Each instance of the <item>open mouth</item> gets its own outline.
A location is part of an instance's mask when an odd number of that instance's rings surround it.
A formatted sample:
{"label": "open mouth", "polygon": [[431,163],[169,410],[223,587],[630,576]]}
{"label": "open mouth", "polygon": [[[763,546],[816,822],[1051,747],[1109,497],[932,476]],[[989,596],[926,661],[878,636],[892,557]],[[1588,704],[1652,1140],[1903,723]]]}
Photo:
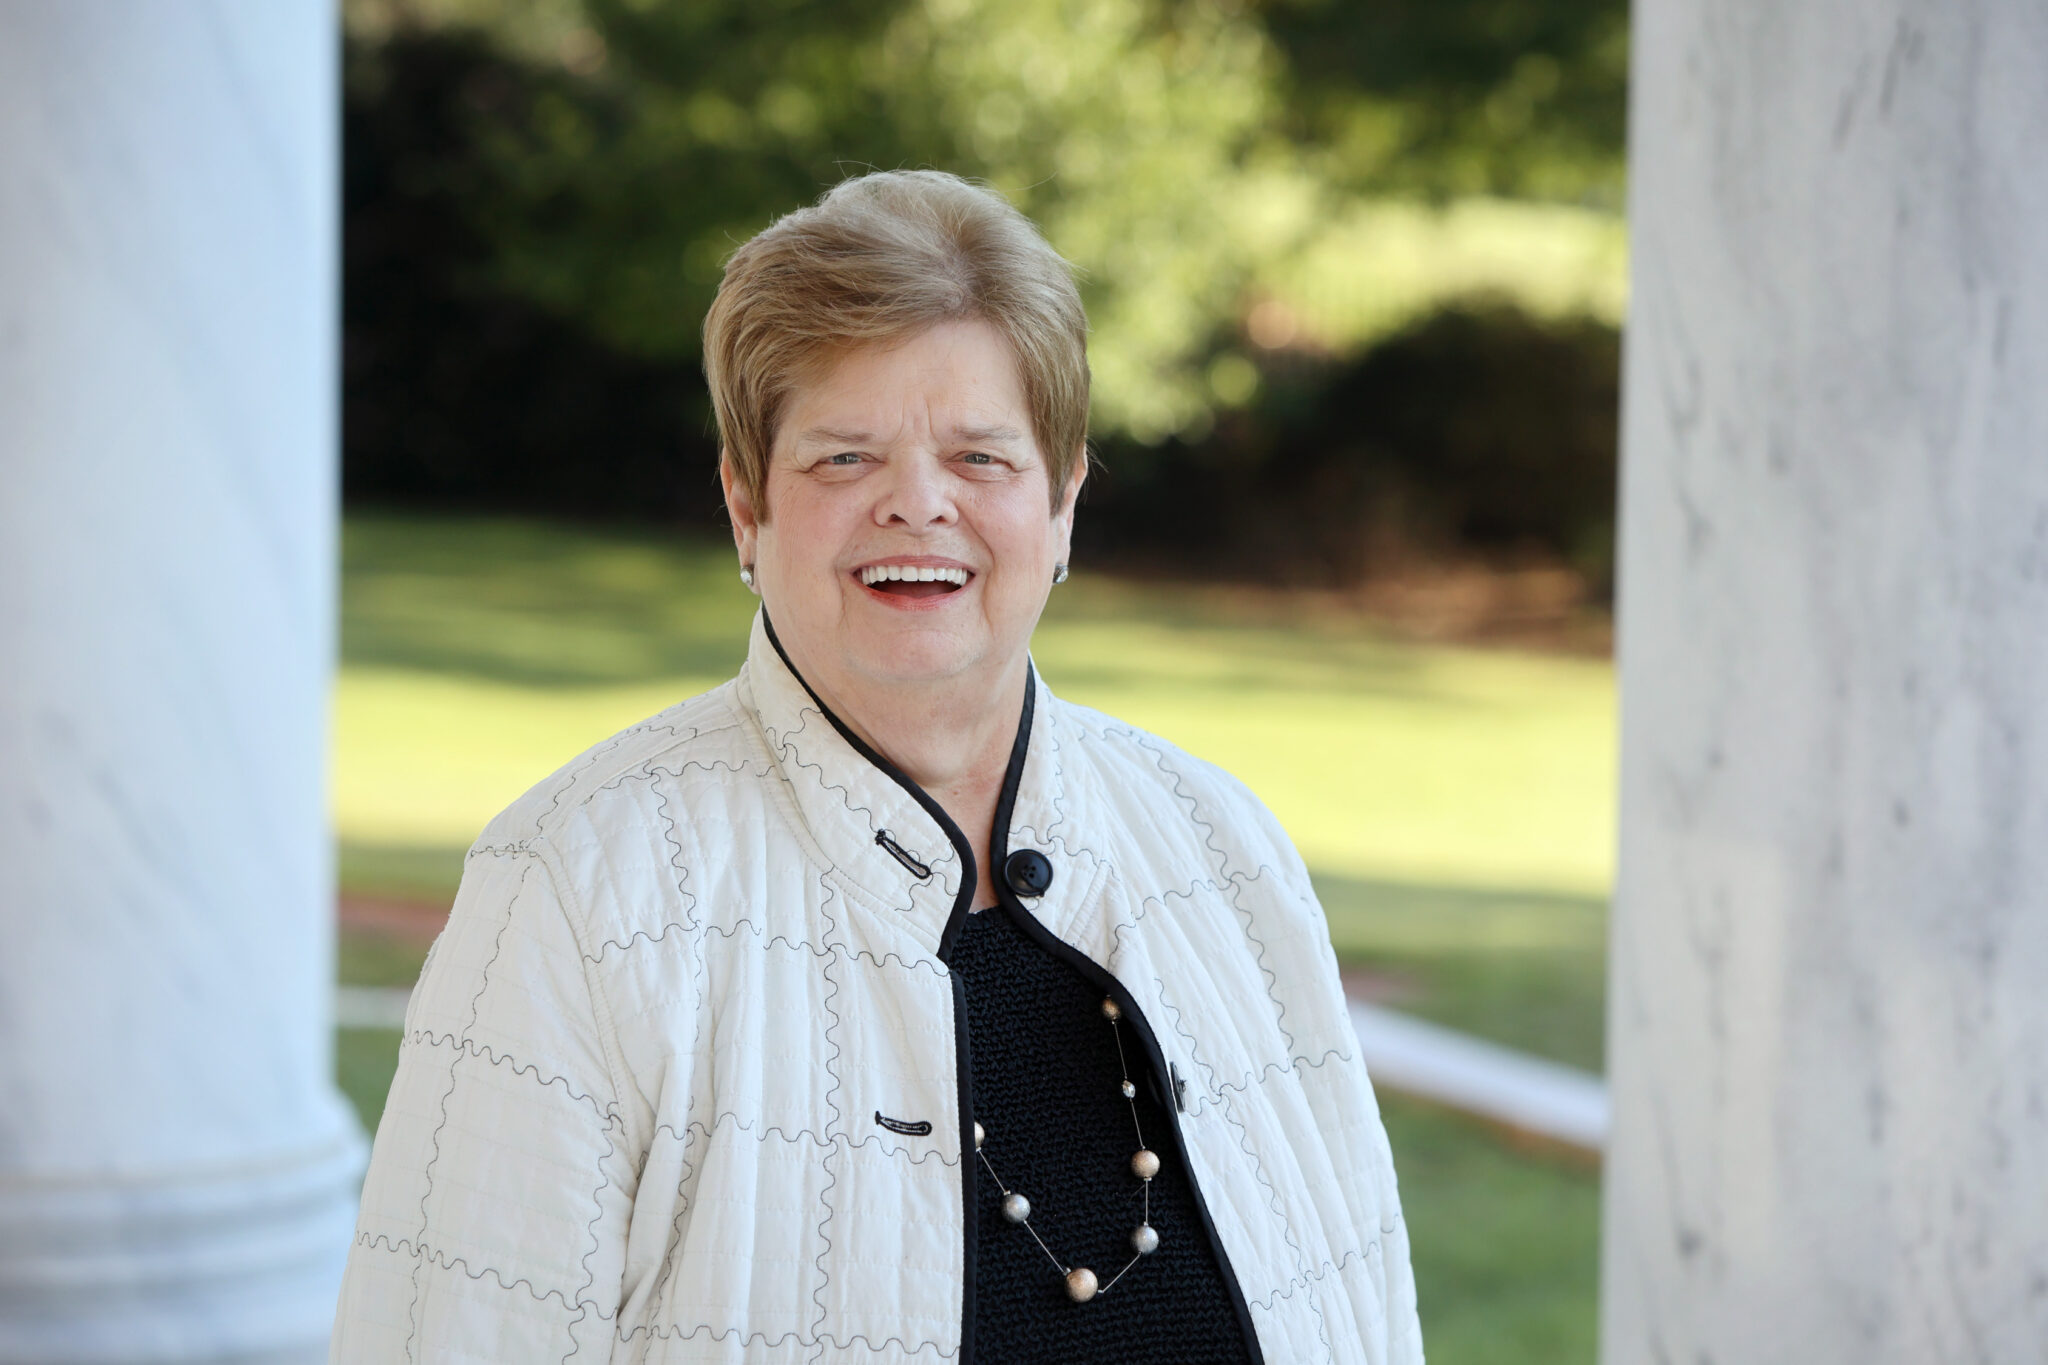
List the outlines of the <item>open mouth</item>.
{"label": "open mouth", "polygon": [[874,565],[859,570],[857,575],[863,586],[883,595],[903,599],[927,599],[944,597],[962,590],[972,576],[971,571],[961,567],[906,565]]}

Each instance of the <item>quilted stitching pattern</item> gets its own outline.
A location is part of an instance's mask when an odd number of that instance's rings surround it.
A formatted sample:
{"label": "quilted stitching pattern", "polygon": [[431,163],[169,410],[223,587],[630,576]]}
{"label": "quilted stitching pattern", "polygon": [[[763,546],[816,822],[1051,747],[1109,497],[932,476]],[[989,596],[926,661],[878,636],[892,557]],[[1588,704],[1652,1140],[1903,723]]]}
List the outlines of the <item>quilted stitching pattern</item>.
{"label": "quilted stitching pattern", "polygon": [[[450,923],[424,969],[368,1176],[332,1347],[335,1361],[651,1362],[957,1361],[962,1334],[962,1175],[950,975],[936,954],[963,872],[946,834],[915,800],[846,745],[768,645],[760,621],[741,677],[606,741],[538,785],[491,824],[472,851]],[[1298,856],[1262,806],[1226,774],[1110,717],[1059,702],[1041,688],[1008,846],[1043,851],[1057,876],[1032,913],[1124,983],[1185,1082],[1187,1155],[1269,1361],[1420,1362],[1406,1233],[1384,1132],[1349,1029],[1326,930]],[[882,830],[932,872],[921,879],[874,838]],[[924,1136],[877,1125],[876,1112],[933,1125]]]}

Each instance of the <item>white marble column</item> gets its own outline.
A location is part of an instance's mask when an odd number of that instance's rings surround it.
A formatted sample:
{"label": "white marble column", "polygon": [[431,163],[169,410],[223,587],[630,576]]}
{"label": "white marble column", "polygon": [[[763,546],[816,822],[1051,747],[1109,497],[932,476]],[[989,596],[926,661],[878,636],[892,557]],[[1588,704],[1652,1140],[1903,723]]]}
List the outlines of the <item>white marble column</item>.
{"label": "white marble column", "polygon": [[362,1138],[330,1079],[331,890],[323,770],[335,583],[336,12],[324,0],[11,0],[0,4],[0,1362],[321,1360],[351,1222]]}
{"label": "white marble column", "polygon": [[1631,175],[1634,278],[1626,355],[1622,582],[1623,810],[1608,1039],[1615,1123],[1606,1179],[1601,1357],[1610,1365],[1810,1365],[2042,1360],[2048,1349],[2048,10],[2037,0],[1640,0],[1635,9]]}

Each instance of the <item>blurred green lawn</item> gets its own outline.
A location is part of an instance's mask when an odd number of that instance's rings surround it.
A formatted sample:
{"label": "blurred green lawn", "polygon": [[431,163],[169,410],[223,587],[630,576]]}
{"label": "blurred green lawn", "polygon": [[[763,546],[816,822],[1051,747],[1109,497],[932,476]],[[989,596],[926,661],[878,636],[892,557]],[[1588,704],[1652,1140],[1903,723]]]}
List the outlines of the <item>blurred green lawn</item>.
{"label": "blurred green lawn", "polygon": [[[1611,668],[1599,661],[1399,643],[1312,599],[1097,579],[1083,567],[1054,597],[1034,642],[1035,660],[1055,691],[1156,731],[1245,779],[1292,832],[1314,874],[1340,958],[1402,1009],[1587,1068],[1601,1065],[1605,917],[1613,813],[1614,701]],[[451,896],[464,848],[495,811],[591,742],[728,677],[742,659],[753,599],[738,582],[728,545],[525,522],[353,514],[343,528],[342,664],[336,690],[333,797],[343,891],[443,901]],[[1598,1173],[1568,1159],[1515,1149],[1468,1119],[1383,1096],[1414,1243],[1430,1359],[1438,1365],[1501,1360],[1579,1361],[1593,1356]],[[342,1086],[373,1126],[395,1061],[396,1033],[345,1031],[336,1058]],[[419,970],[419,947],[357,933],[340,945],[343,981],[408,985]]]}

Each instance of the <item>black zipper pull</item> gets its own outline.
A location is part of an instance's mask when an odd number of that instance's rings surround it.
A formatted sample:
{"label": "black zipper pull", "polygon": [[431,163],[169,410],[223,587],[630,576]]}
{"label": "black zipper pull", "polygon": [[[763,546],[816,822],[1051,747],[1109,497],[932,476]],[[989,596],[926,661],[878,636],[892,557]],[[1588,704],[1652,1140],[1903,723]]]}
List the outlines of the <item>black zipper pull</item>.
{"label": "black zipper pull", "polygon": [[1185,1081],[1179,1076],[1176,1065],[1169,1063],[1169,1071],[1173,1092],[1177,1112],[1186,1113],[1186,1107],[1184,1099]]}

